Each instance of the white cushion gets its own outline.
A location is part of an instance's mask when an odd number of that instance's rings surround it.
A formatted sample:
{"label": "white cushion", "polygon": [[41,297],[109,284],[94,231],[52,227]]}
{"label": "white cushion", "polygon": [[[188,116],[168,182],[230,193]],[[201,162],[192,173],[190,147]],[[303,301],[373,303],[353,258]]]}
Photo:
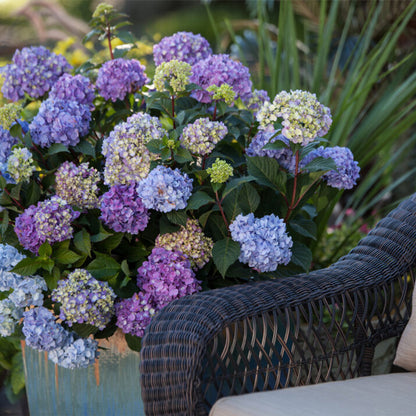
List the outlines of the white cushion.
{"label": "white cushion", "polygon": [[273,391],[261,392],[223,398],[217,401],[211,410],[210,416],[411,416],[416,415],[416,373],[396,373],[392,374],[364,377],[342,381],[336,381],[307,386],[287,388]]}

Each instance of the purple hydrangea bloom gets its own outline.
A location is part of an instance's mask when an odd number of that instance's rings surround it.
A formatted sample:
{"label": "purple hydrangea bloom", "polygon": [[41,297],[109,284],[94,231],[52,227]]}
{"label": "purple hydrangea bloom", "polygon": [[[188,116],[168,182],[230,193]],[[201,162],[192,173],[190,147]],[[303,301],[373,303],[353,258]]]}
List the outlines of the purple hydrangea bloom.
{"label": "purple hydrangea bloom", "polygon": [[79,74],[74,76],[67,74],[63,74],[53,86],[48,97],[55,100],[75,101],[79,104],[87,105],[91,112],[95,107],[93,104],[94,96],[94,86],[89,79]]}
{"label": "purple hydrangea bloom", "polygon": [[42,306],[44,297],[42,292],[47,290],[47,286],[45,280],[40,276],[29,276],[31,277],[26,277],[18,282],[15,286],[13,292],[9,295],[9,299],[13,301],[16,306],[23,308],[31,306]]}
{"label": "purple hydrangea bloom", "polygon": [[255,218],[253,212],[245,216],[241,214],[236,217],[229,227],[231,234],[233,240],[240,243],[241,252],[238,260],[243,263],[247,263],[252,268],[262,272],[267,272],[276,270],[279,264],[288,264],[292,254],[290,249],[293,244],[291,237],[286,232],[286,226],[283,220],[273,214],[265,216],[261,218]]}
{"label": "purple hydrangea bloom", "polygon": [[11,152],[11,147],[18,143],[18,138],[11,136],[11,135],[8,130],[3,129],[0,125],[0,163],[6,163],[9,156]]}
{"label": "purple hydrangea bloom", "polygon": [[16,325],[22,316],[23,312],[23,309],[18,307],[9,299],[0,300],[0,336],[5,337],[12,335],[14,333]]}
{"label": "purple hydrangea bloom", "polygon": [[[275,131],[264,130],[260,130],[253,138],[249,146],[246,150],[247,156],[252,157],[258,156],[263,157],[268,156],[266,157],[274,158],[278,160],[288,146],[290,142],[283,135],[279,134]],[[279,140],[286,145],[286,148],[278,149],[263,149],[264,146],[270,143],[273,143]]]}
{"label": "purple hydrangea bloom", "polygon": [[0,291],[7,291],[13,289],[18,282],[23,279],[23,276],[10,272],[11,269],[23,259],[27,256],[22,255],[15,247],[5,244],[0,244]]}
{"label": "purple hydrangea bloom", "polygon": [[99,70],[96,86],[101,96],[107,100],[111,99],[114,103],[118,99],[123,100],[128,93],[134,93],[149,81],[144,72],[145,68],[140,62],[134,59],[128,60],[121,58],[106,61]]}
{"label": "purple hydrangea bloom", "polygon": [[100,204],[101,214],[100,219],[113,230],[117,232],[126,232],[132,234],[137,234],[145,229],[148,223],[150,216],[147,209],[143,204],[137,193],[135,182],[128,185],[114,185],[108,192],[104,193],[100,199]]}
{"label": "purple hydrangea bloom", "polygon": [[225,83],[231,86],[238,97],[240,97],[244,100],[251,96],[252,84],[248,68],[239,62],[232,59],[229,55],[223,54],[212,55],[203,60],[197,62],[192,68],[192,74],[190,78],[190,82],[195,83],[204,89],[193,91],[192,96],[199,101],[205,103],[209,103],[213,100],[211,98],[214,92],[205,91],[209,86],[214,85],[220,86]]}
{"label": "purple hydrangea bloom", "polygon": [[131,298],[122,300],[116,304],[117,326],[125,333],[134,335],[140,337],[142,337],[146,328],[149,324],[156,311],[156,305],[155,305],[151,295],[147,293],[140,292],[135,294]]}
{"label": "purple hydrangea bloom", "polygon": [[36,254],[40,246],[46,241],[51,244],[72,238],[73,230],[71,222],[77,218],[81,213],[73,210],[65,201],[58,197],[54,196],[49,200],[38,202],[37,206],[32,205],[16,218],[15,223],[15,231],[22,246]]}
{"label": "purple hydrangea bloom", "polygon": [[356,185],[356,181],[359,177],[360,168],[357,161],[354,161],[354,157],[350,149],[346,147],[340,147],[338,146],[325,148],[322,145],[305,156],[300,165],[304,167],[314,159],[317,157],[329,158],[333,159],[337,167],[337,170],[331,170],[321,177],[326,181],[329,186],[339,189],[351,189]]}
{"label": "purple hydrangea bloom", "polygon": [[192,65],[201,60],[206,58],[212,54],[212,50],[207,40],[199,34],[194,34],[190,32],[178,32],[173,35],[168,37],[164,37],[160,42],[153,47],[153,54],[155,65],[158,66],[162,63],[174,60],[182,61]]}
{"label": "purple hydrangea bloom", "polygon": [[179,169],[172,170],[171,168],[159,165],[149,173],[150,174],[137,185],[137,192],[145,207],[149,209],[154,209],[161,212],[169,212],[173,210],[177,210],[184,209],[192,192],[192,184],[193,180],[185,173],[181,173]]}
{"label": "purple hydrangea bloom", "polygon": [[70,326],[74,323],[87,323],[96,326],[102,331],[114,315],[114,303],[115,295],[112,289],[107,282],[96,280],[88,271],[81,269],[76,269],[69,274],[67,279],[58,281],[58,287],[52,291],[52,300],[61,304],[60,309],[60,318]]}
{"label": "purple hydrangea bloom", "polygon": [[70,333],[67,342],[62,346],[50,351],[48,355],[50,360],[62,367],[70,369],[83,368],[87,367],[94,363],[99,354],[98,349],[98,342],[89,338],[78,338],[74,333]]}
{"label": "purple hydrangea bloom", "polygon": [[25,336],[27,345],[35,349],[47,351],[50,351],[66,344],[68,337],[68,333],[61,325],[56,322],[56,317],[49,310],[42,306],[40,306],[24,312],[24,318],[22,331]]}
{"label": "purple hydrangea bloom", "polygon": [[12,59],[12,63],[5,66],[3,71],[4,81],[2,92],[5,97],[13,101],[17,101],[23,98],[27,94],[33,98],[37,98],[41,97],[48,92],[62,74],[69,71],[71,67],[64,56],[55,54],[51,52],[43,46],[37,47],[26,47],[21,50],[16,50]]}
{"label": "purple hydrangea bloom", "polygon": [[265,102],[269,102],[270,100],[267,91],[263,90],[254,90],[251,95],[247,96],[245,100],[248,109],[253,111],[253,114],[255,117],[259,109],[263,106]]}
{"label": "purple hydrangea bloom", "polygon": [[79,141],[81,136],[85,136],[88,132],[91,119],[91,112],[87,105],[79,104],[74,101],[48,99],[42,102],[38,113],[30,124],[29,129],[33,142],[42,147],[48,147],[54,143],[61,143],[68,146],[75,146]]}
{"label": "purple hydrangea bloom", "polygon": [[196,279],[189,260],[182,252],[176,251],[172,251],[159,247],[155,247],[147,259],[138,270],[137,284],[142,290],[151,295],[158,309],[160,309],[173,300],[197,292],[201,290],[200,282]]}

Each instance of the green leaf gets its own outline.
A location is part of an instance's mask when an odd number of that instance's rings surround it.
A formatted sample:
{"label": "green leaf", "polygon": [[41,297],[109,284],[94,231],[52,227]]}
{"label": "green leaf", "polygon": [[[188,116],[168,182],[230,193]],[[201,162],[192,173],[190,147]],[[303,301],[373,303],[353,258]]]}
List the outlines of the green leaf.
{"label": "green leaf", "polygon": [[1,227],[1,234],[4,235],[8,227],[9,223],[9,213],[7,209],[3,209],[2,213],[3,217]]}
{"label": "green leaf", "polygon": [[56,144],[52,144],[48,149],[48,153],[47,151],[46,156],[50,156],[54,154],[61,153],[69,153],[68,147],[60,143],[54,143]]}
{"label": "green leaf", "polygon": [[242,187],[239,194],[238,199],[238,203],[242,210],[245,215],[250,213],[254,213],[258,207],[260,203],[260,197],[254,186],[248,183],[244,183]]}
{"label": "green leaf", "polygon": [[47,257],[51,256],[52,252],[52,248],[50,244],[48,242],[44,242],[39,248],[38,252],[38,256],[41,257],[47,258]]}
{"label": "green leaf", "polygon": [[97,327],[90,324],[84,324],[74,323],[71,328],[73,330],[81,337],[83,338],[87,338],[91,335],[96,333],[100,330]]}
{"label": "green leaf", "polygon": [[250,175],[255,177],[257,182],[262,185],[267,186],[284,193],[285,192],[286,178],[286,174],[280,170],[280,166],[278,162],[273,158],[263,157],[247,157],[247,165],[248,171]]}
{"label": "green leaf", "polygon": [[99,247],[99,250],[110,252],[117,247],[118,247],[124,235],[123,233],[114,233],[114,234],[110,236],[98,244],[97,247]]}
{"label": "green leaf", "polygon": [[135,45],[131,43],[128,44],[120,45],[115,48],[114,48],[113,52],[114,56],[115,59],[119,58],[123,58],[131,49],[135,47]]}
{"label": "green leaf", "polygon": [[39,201],[41,195],[41,191],[39,186],[35,181],[31,181],[29,184],[27,191],[24,193],[25,203],[27,206],[34,205]]}
{"label": "green leaf", "polygon": [[84,229],[82,229],[82,230],[75,234],[75,235],[73,239],[75,247],[83,254],[88,255],[86,256],[91,257],[91,245],[90,236],[88,232]]}
{"label": "green leaf", "polygon": [[7,183],[6,178],[5,180],[4,176],[0,175],[0,189],[4,189],[6,187]]}
{"label": "green leaf", "polygon": [[125,43],[130,44],[134,44],[136,40],[135,39],[135,38],[130,31],[118,31],[116,35],[117,37]]}
{"label": "green leaf", "polygon": [[18,263],[16,265],[11,271],[15,273],[23,276],[27,276],[34,275],[39,268],[41,267],[41,263],[39,259],[37,258],[24,258]]}
{"label": "green leaf", "polygon": [[126,276],[130,276],[131,273],[130,272],[127,260],[125,259],[124,259],[121,264],[121,269],[124,273]]}
{"label": "green leaf", "polygon": [[222,240],[217,241],[214,245],[212,252],[214,262],[218,270],[224,278],[228,268],[237,260],[240,254],[240,244],[234,241],[229,237]]}
{"label": "green leaf", "polygon": [[78,260],[82,258],[82,256],[68,249],[61,248],[55,251],[53,258],[58,262],[64,264],[73,264],[77,262]]}
{"label": "green leaf", "polygon": [[329,158],[317,157],[307,164],[304,169],[310,172],[316,172],[333,170],[337,171],[337,167],[336,164],[333,159]]}
{"label": "green leaf", "polygon": [[276,140],[275,142],[269,143],[264,146],[263,145],[263,149],[277,150],[284,149],[288,148],[289,146],[282,141],[280,140]]}
{"label": "green leaf", "polygon": [[309,271],[311,265],[312,259],[312,253],[310,249],[305,245],[301,243],[297,242],[293,243],[292,251],[292,255],[291,262],[301,267],[305,272]]}
{"label": "green leaf", "polygon": [[185,148],[179,147],[174,153],[174,159],[179,163],[185,163],[189,162],[193,160],[191,153],[186,149]]}
{"label": "green leaf", "polygon": [[121,268],[120,264],[112,257],[106,254],[103,254],[98,252],[94,252],[96,257],[87,267],[87,269],[96,279],[101,280],[108,280],[115,276],[119,272]]}
{"label": "green leaf", "polygon": [[99,234],[95,234],[90,237],[91,242],[96,243],[104,240],[114,234],[105,230],[101,223],[100,224]]}
{"label": "green leaf", "polygon": [[241,185],[245,183],[250,182],[256,179],[254,176],[243,176],[245,177],[236,178],[229,180],[225,187],[225,188],[222,194],[222,198],[224,198],[231,192],[236,188],[240,187]]}
{"label": "green leaf", "polygon": [[131,349],[134,351],[140,352],[141,348],[141,338],[133,335],[127,334],[125,334],[125,338],[128,345],[130,349]]}
{"label": "green leaf", "polygon": [[191,196],[188,201],[186,209],[195,210],[193,209],[198,209],[203,206],[210,203],[214,203],[215,201],[213,198],[206,193],[202,191],[198,191],[191,195]]}
{"label": "green leaf", "polygon": [[81,140],[75,147],[74,145],[74,149],[75,151],[84,155],[91,156],[94,158],[96,157],[96,153],[95,148],[91,143],[86,140]]}
{"label": "green leaf", "polygon": [[293,230],[295,232],[303,236],[311,238],[315,240],[316,240],[317,227],[314,221],[306,219],[307,218],[297,218],[297,219],[289,221],[289,225]]}
{"label": "green leaf", "polygon": [[39,258],[39,263],[42,269],[43,269],[51,273],[53,269],[55,264],[53,260],[49,258]]}
{"label": "green leaf", "polygon": [[171,223],[179,225],[185,226],[188,218],[186,214],[185,210],[181,210],[177,211],[171,211],[165,214]]}
{"label": "green leaf", "polygon": [[203,229],[206,225],[210,215],[215,211],[212,210],[210,210],[206,212],[199,217],[199,223],[202,225]]}
{"label": "green leaf", "polygon": [[25,386],[25,380],[23,362],[22,352],[18,352],[13,356],[12,361],[12,365],[10,379],[12,389],[13,393],[17,395],[18,393],[22,391]]}
{"label": "green leaf", "polygon": [[228,194],[226,198],[223,200],[222,205],[224,211],[227,219],[231,222],[235,219],[235,217],[241,213],[242,213],[242,209],[239,205],[239,192],[240,191],[236,190],[235,191]]}
{"label": "green leaf", "polygon": [[99,36],[101,34],[101,30],[98,29],[94,29],[92,30],[86,34],[82,40],[82,44],[83,42],[84,44],[89,41],[89,40],[95,36]]}
{"label": "green leaf", "polygon": [[162,140],[154,139],[153,139],[146,143],[146,145],[147,149],[151,152],[156,154],[160,154],[163,146]]}

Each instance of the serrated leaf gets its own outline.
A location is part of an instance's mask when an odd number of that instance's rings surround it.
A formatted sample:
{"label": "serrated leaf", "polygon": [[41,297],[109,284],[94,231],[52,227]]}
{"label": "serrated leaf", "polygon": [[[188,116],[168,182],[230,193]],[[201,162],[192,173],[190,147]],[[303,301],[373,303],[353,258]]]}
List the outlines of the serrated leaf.
{"label": "serrated leaf", "polygon": [[231,222],[235,219],[235,217],[241,213],[242,213],[242,209],[239,205],[239,190],[235,190],[232,192],[223,200],[222,205],[224,211],[227,219]]}
{"label": "serrated leaf", "polygon": [[51,245],[47,242],[44,242],[39,248],[38,252],[38,256],[41,257],[49,257],[52,253],[52,249]]}
{"label": "serrated leaf", "polygon": [[125,334],[125,338],[128,345],[130,349],[131,349],[134,351],[140,352],[141,348],[141,338],[133,335],[127,334]]}
{"label": "serrated leaf", "polygon": [[289,222],[289,226],[297,233],[303,236],[311,238],[315,240],[316,240],[316,236],[317,228],[315,222],[311,220],[309,220],[305,218],[298,218]]}
{"label": "serrated leaf", "polygon": [[135,39],[131,32],[127,31],[118,31],[117,33],[117,37],[125,43],[130,44],[134,44],[136,40]]}
{"label": "serrated leaf", "polygon": [[50,156],[54,154],[61,153],[69,153],[68,147],[60,143],[54,143],[56,144],[52,144],[48,149],[48,153],[47,151],[46,156]]}
{"label": "serrated leaf", "polygon": [[87,255],[89,258],[91,255],[91,242],[89,233],[84,229],[82,229],[82,230],[75,234],[74,239],[73,239],[75,247],[83,254]]}
{"label": "serrated leaf", "polygon": [[179,163],[184,163],[189,162],[193,160],[191,153],[186,149],[181,147],[179,147],[174,153],[174,159]]}
{"label": "serrated leaf", "polygon": [[250,175],[255,177],[255,179],[259,184],[267,186],[284,193],[286,185],[286,174],[280,170],[280,166],[278,162],[273,158],[263,157],[247,157],[247,168]]}
{"label": "serrated leaf", "polygon": [[336,164],[333,159],[329,158],[318,157],[314,159],[304,167],[304,169],[310,172],[316,172],[333,170],[337,171],[338,170]]}
{"label": "serrated leaf", "polygon": [[13,393],[17,395],[18,393],[22,391],[25,386],[25,377],[24,372],[22,352],[18,352],[13,356],[12,361],[12,365],[10,379],[12,389]]}
{"label": "serrated leaf", "polygon": [[41,191],[39,186],[35,181],[31,181],[26,192],[24,194],[25,202],[27,206],[34,205],[38,202],[41,195]]}
{"label": "serrated leaf", "polygon": [[236,188],[240,186],[245,183],[250,182],[256,179],[254,176],[243,176],[245,177],[235,178],[230,180],[226,185],[224,190],[222,194],[222,198],[224,198],[231,192]]}
{"label": "serrated leaf", "polygon": [[292,251],[292,255],[291,262],[301,267],[305,272],[309,271],[311,265],[312,259],[312,253],[310,249],[305,245],[301,243],[297,242],[293,243]]}
{"label": "serrated leaf", "polygon": [[6,179],[1,175],[0,176],[0,189],[4,189],[6,187],[7,183]]}
{"label": "serrated leaf", "polygon": [[95,36],[97,36],[101,34],[101,30],[97,29],[94,29],[92,30],[86,34],[82,40],[83,45],[84,44],[89,41],[89,40]]}
{"label": "serrated leaf", "polygon": [[3,235],[6,231],[9,225],[9,213],[7,209],[3,209],[2,214],[2,215],[1,234]]}
{"label": "serrated leaf", "polygon": [[48,258],[40,258],[39,261],[41,268],[51,273],[54,267],[55,263],[52,259]]}
{"label": "serrated leaf", "polygon": [[119,245],[124,235],[123,233],[115,233],[110,236],[98,244],[99,250],[110,252]]}
{"label": "serrated leaf", "polygon": [[124,259],[121,264],[121,270],[123,271],[126,276],[130,276],[130,272],[127,260]]}
{"label": "serrated leaf", "polygon": [[209,217],[213,212],[213,210],[210,210],[206,212],[199,217],[199,222],[203,228],[205,227]]}
{"label": "serrated leaf", "polygon": [[24,258],[18,263],[14,267],[11,271],[17,274],[24,276],[30,276],[35,274],[36,272],[41,266],[39,259],[35,258]]}
{"label": "serrated leaf", "polygon": [[191,196],[188,201],[186,209],[198,209],[203,206],[210,203],[214,203],[215,201],[213,198],[206,193],[202,191],[198,191],[191,195]]}
{"label": "serrated leaf", "polygon": [[56,251],[53,256],[57,262],[64,264],[72,264],[76,262],[83,257],[73,251],[66,249],[63,248]]}
{"label": "serrated leaf", "polygon": [[185,226],[188,218],[186,214],[185,210],[181,210],[177,211],[171,211],[165,214],[170,222],[174,224]]}
{"label": "serrated leaf", "polygon": [[212,252],[213,258],[214,263],[219,271],[224,278],[227,270],[238,258],[240,254],[240,244],[234,241],[229,237],[222,240],[217,241],[214,245]]}
{"label": "serrated leaf", "polygon": [[100,242],[114,234],[107,231],[103,228],[101,224],[100,223],[100,228],[99,233],[95,234],[90,237],[91,242],[96,243],[96,242]]}
{"label": "serrated leaf", "polygon": [[163,145],[162,140],[153,139],[146,143],[146,145],[147,149],[151,152],[156,154],[160,154],[161,153],[161,149]]}
{"label": "serrated leaf", "polygon": [[258,207],[260,203],[260,197],[254,186],[248,183],[243,184],[238,197],[238,203],[242,210],[245,215],[250,213],[254,213]]}
{"label": "serrated leaf", "polygon": [[85,324],[73,323],[71,329],[75,331],[79,336],[83,338],[87,338],[91,335],[96,333],[100,330],[97,327],[90,324]]}
{"label": "serrated leaf", "polygon": [[269,143],[264,146],[263,145],[263,149],[272,150],[276,150],[285,149],[289,147],[289,146],[282,141],[280,140],[276,140],[275,142]]}
{"label": "serrated leaf", "polygon": [[98,252],[94,252],[96,257],[87,267],[87,269],[96,279],[101,280],[109,280],[119,272],[121,268],[120,264],[112,257],[106,254],[103,254]]}
{"label": "serrated leaf", "polygon": [[75,151],[84,155],[92,156],[94,158],[96,157],[95,146],[86,140],[83,140],[77,144],[74,148]]}

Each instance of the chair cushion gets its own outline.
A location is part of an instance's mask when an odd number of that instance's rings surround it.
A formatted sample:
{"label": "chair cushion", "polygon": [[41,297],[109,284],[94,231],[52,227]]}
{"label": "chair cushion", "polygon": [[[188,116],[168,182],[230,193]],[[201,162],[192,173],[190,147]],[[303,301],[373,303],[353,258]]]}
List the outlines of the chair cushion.
{"label": "chair cushion", "polygon": [[287,388],[273,391],[261,392],[222,398],[216,402],[210,412],[210,416],[340,416],[405,416],[416,415],[416,373],[397,373],[393,374],[364,377],[342,381],[329,382],[307,386]]}
{"label": "chair cushion", "polygon": [[409,371],[416,371],[416,288],[413,292],[412,307],[412,313],[408,323],[400,339],[399,344],[397,348],[394,364],[403,368]]}

